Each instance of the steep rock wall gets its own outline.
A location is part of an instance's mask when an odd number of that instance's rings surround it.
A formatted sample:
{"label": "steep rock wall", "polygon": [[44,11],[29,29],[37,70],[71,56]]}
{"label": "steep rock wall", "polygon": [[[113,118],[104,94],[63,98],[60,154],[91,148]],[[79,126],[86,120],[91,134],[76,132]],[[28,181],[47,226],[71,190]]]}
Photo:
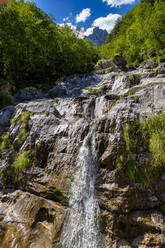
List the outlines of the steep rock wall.
{"label": "steep rock wall", "polygon": [[[163,208],[165,201],[165,170],[162,171],[156,186],[149,188],[140,183],[134,183],[125,175],[124,171],[116,166],[116,159],[119,153],[122,140],[121,131],[124,124],[136,119],[143,120],[146,116],[155,115],[160,111],[165,111],[165,67],[162,63],[158,69],[150,69],[140,68],[131,72],[112,72],[101,75],[96,74],[68,77],[65,82],[61,82],[58,87],[65,88],[65,94],[60,97],[51,98],[46,95],[43,99],[20,103],[13,107],[8,107],[0,112],[0,121],[1,133],[7,132],[1,140],[0,166],[1,174],[0,211],[0,247],[35,248],[62,248],[61,237],[66,224],[66,218],[69,208],[70,189],[74,179],[76,165],[80,148],[92,127],[95,134],[97,152],[96,157],[97,177],[95,185],[95,195],[100,207],[99,220],[99,227],[102,238],[103,248],[134,247],[146,248],[151,247],[165,247],[165,213]],[[141,74],[140,84],[133,86],[130,80],[130,74]],[[147,160],[149,155],[142,152],[139,156]]]}

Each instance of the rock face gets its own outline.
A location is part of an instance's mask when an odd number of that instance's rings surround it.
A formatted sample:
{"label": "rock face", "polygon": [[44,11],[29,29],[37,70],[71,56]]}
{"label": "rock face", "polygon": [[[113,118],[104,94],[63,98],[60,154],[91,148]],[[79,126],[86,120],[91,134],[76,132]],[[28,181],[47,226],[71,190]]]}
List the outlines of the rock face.
{"label": "rock face", "polygon": [[90,39],[92,43],[98,45],[96,46],[101,46],[103,42],[104,42],[108,35],[108,32],[105,30],[98,28],[100,27],[96,27],[93,29],[93,33],[91,35],[87,36],[85,36],[85,39]]}
{"label": "rock face", "polygon": [[[81,243],[75,247],[67,242],[67,248],[110,248],[133,248],[146,248],[150,247],[159,248],[165,247],[165,192],[165,169],[162,173],[155,187],[147,188],[142,184],[132,182],[126,175],[115,163],[122,142],[121,129],[125,122],[136,119],[142,120],[149,115],[154,115],[160,111],[165,111],[165,76],[164,72],[165,64],[162,63],[158,69],[147,69],[142,67],[130,72],[113,72],[104,74],[76,75],[69,77],[58,85],[58,93],[63,91],[59,89],[65,89],[60,96],[45,94],[45,98],[17,104],[16,106],[3,109],[0,114],[0,127],[1,133],[8,132],[1,138],[0,155],[0,179],[1,183],[0,202],[0,247],[16,248],[62,248],[62,240],[67,231],[68,222],[72,215],[68,215],[72,209],[81,205],[87,207],[94,206],[90,213],[93,215],[97,209],[97,219],[99,227],[99,239],[97,244],[93,241],[88,241],[88,246],[83,246]],[[90,161],[94,146],[96,157],[94,167],[88,167],[90,163],[83,162],[84,174],[78,159],[79,155],[83,156],[82,148],[88,136],[88,149],[84,153],[85,158],[80,161]],[[140,166],[145,165],[146,161],[150,161],[150,154],[143,151],[139,154],[130,154],[136,158]],[[131,85],[129,74],[141,74],[141,79],[139,85]],[[73,184],[81,189],[81,201],[72,197]],[[92,182],[88,179],[90,168],[94,168],[90,174],[97,173]],[[81,227],[81,220],[82,216],[90,216],[83,209],[78,228]],[[94,217],[92,221],[92,233],[95,228],[96,221]],[[81,182],[82,188],[74,181],[77,176],[77,183]],[[95,146],[91,145],[93,136],[95,140]],[[85,193],[88,188],[88,201]],[[56,91],[55,87],[52,92]],[[92,202],[91,206],[89,198]]]}

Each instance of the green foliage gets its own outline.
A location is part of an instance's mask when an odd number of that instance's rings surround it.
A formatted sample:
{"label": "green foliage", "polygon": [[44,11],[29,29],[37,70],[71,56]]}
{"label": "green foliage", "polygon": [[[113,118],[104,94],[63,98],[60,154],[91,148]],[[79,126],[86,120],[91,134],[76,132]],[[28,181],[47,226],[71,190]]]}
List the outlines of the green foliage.
{"label": "green foliage", "polygon": [[108,68],[99,70],[96,71],[97,74],[104,74],[114,72],[121,72],[121,69],[113,67]]}
{"label": "green foliage", "polygon": [[98,93],[103,91],[105,87],[103,84],[102,86],[101,86],[98,88],[94,88],[88,87],[87,90],[91,93]]}
{"label": "green foliage", "polygon": [[64,75],[75,73],[83,73],[91,71],[97,59],[97,48],[91,45],[88,40],[78,39],[71,29],[67,26],[61,27],[54,23],[54,19],[36,6],[35,3],[18,0],[11,3],[0,8],[0,38],[1,36],[0,45],[0,76],[10,81],[13,80],[17,88],[32,85],[39,85],[40,88],[42,84],[49,83]]}
{"label": "green foliage", "polygon": [[129,78],[131,85],[136,85],[140,83],[141,77],[139,74],[130,74]]}
{"label": "green foliage", "polygon": [[10,134],[11,133],[7,132],[5,133],[1,136],[0,151],[1,152],[6,149],[13,149],[13,147],[11,143],[10,136]]}
{"label": "green foliage", "polygon": [[144,60],[151,60],[154,58],[159,61],[163,58],[165,58],[165,31],[164,27],[165,19],[165,7],[164,0],[155,1],[147,0],[149,1],[144,1],[139,3],[135,8],[130,11],[119,21],[111,32],[102,46],[100,50],[102,57],[106,58],[111,59],[117,54],[121,55],[125,57],[129,66],[138,64]]}
{"label": "green foliage", "polygon": [[[19,143],[21,144],[25,141],[29,134],[28,124],[30,117],[31,113],[27,111],[26,111],[22,113],[20,119],[16,118],[11,119],[11,124],[15,123],[16,121],[20,121],[21,123],[21,127],[20,131],[17,136],[18,140],[19,138]],[[2,151],[6,149],[13,149],[12,143],[11,141],[10,134],[11,133],[7,132],[5,133],[1,136],[0,151]]]}
{"label": "green foliage", "polygon": [[152,151],[153,157],[153,159],[154,165],[159,166],[165,166],[165,130],[160,131],[152,134],[150,138],[150,148],[149,146],[151,153]]}
{"label": "green foliage", "polygon": [[10,105],[12,105],[12,100],[10,96],[4,92],[0,92],[0,109]]}
{"label": "green foliage", "polygon": [[31,113],[27,111],[26,111],[22,113],[20,119],[21,124],[22,122],[21,127],[21,129],[17,136],[17,137],[19,140],[19,141],[21,144],[24,143],[24,142],[27,138],[29,134],[28,122],[29,122],[30,117]]}
{"label": "green foliage", "polygon": [[148,119],[144,121],[143,127],[144,133],[143,138],[147,137],[148,138],[148,142],[147,143],[149,147],[149,150],[152,154],[153,158],[153,162],[154,166],[159,166],[157,167],[165,166],[165,124],[164,126],[165,120],[165,114],[163,113],[159,113],[158,115]]}
{"label": "green foliage", "polygon": [[137,89],[131,89],[133,90],[129,90],[126,94],[125,92],[124,97],[130,96],[133,95],[138,91],[140,90]]}
{"label": "green foliage", "polygon": [[131,130],[129,124],[126,124],[123,128],[123,133],[126,146],[126,151],[129,152],[130,152],[133,145],[133,140],[131,138],[130,132]]}
{"label": "green foliage", "polygon": [[22,170],[26,169],[33,165],[36,160],[36,152],[34,151],[24,151],[24,152],[16,154],[14,163],[13,164],[13,165],[15,169],[15,171]]}
{"label": "green foliage", "polygon": [[3,189],[5,189],[11,187],[12,187],[12,185],[14,177],[15,172],[14,171],[13,167],[4,167],[1,169],[0,176],[0,180],[2,183]]}
{"label": "green foliage", "polygon": [[118,34],[122,23],[122,18],[119,17],[117,20],[113,29],[109,35],[104,42],[104,44],[106,44],[114,40]]}
{"label": "green foliage", "polygon": [[[164,126],[165,120],[165,113],[160,113],[153,117],[147,118],[141,123],[137,120],[134,121],[129,124],[127,122],[123,127],[122,132],[124,143],[118,156],[116,160],[116,165],[118,169],[123,169],[128,177],[132,181],[141,183],[147,187],[151,187],[158,179],[162,169],[165,169],[165,124]],[[136,159],[137,155],[141,153],[146,151],[151,153],[152,157],[151,161],[147,164],[142,166],[142,167],[138,165],[138,161]]]}
{"label": "green foliage", "polygon": [[165,202],[161,202],[160,207],[161,210],[165,212]]}

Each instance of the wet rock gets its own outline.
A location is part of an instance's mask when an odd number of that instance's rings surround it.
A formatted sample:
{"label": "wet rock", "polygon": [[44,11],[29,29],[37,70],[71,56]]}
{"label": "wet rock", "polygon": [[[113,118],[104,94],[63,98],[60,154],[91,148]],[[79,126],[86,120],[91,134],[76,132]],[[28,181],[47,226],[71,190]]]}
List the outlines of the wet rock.
{"label": "wet rock", "polygon": [[5,108],[1,110],[0,111],[0,135],[5,131],[7,130],[10,123],[10,119],[14,111],[14,106],[10,106]]}
{"label": "wet rock", "polygon": [[[6,186],[1,182],[0,201],[0,237],[2,247],[8,247],[61,248],[60,240],[64,224],[67,218],[67,213],[70,209],[68,203],[72,183],[74,179],[79,151],[87,134],[91,131],[95,134],[96,142],[97,171],[98,175],[96,181],[96,197],[100,206],[99,217],[103,248],[116,247],[138,247],[142,248],[155,247],[163,247],[165,234],[164,217],[164,207],[165,197],[164,193],[165,181],[164,171],[162,171],[159,180],[153,188],[148,189],[141,183],[134,183],[126,173],[126,168],[117,164],[117,158],[124,144],[121,134],[125,123],[138,118],[141,122],[148,116],[154,115],[159,111],[165,111],[164,96],[164,88],[165,78],[161,71],[156,71],[157,75],[152,74],[152,69],[142,67],[127,72],[111,72],[101,75],[94,73],[83,75],[74,75],[67,77],[65,81],[60,81],[58,87],[60,94],[57,96],[43,96],[48,98],[35,100],[35,97],[40,98],[40,93],[30,100],[33,95],[21,99],[26,102],[2,110],[0,114],[0,130],[9,132],[12,146],[0,152],[0,168],[6,168],[4,180],[9,179]],[[13,165],[14,158],[27,151],[35,155],[33,165],[25,169],[16,172]],[[136,160],[138,164],[138,168],[145,169],[151,161],[151,153],[141,150],[137,154],[135,150],[128,158]],[[129,78],[130,73],[140,74],[143,76],[139,84],[134,86],[130,85]],[[19,118],[28,111],[28,118],[23,129]],[[90,93],[88,87],[93,91],[103,86],[105,88],[98,93]],[[25,135],[22,140],[18,134],[24,131]],[[107,66],[112,66],[111,62],[107,62]],[[91,149],[91,142],[89,141],[89,149]],[[57,84],[53,91],[57,90]],[[59,89],[65,89],[62,93]],[[13,120],[10,125],[11,116]]]}

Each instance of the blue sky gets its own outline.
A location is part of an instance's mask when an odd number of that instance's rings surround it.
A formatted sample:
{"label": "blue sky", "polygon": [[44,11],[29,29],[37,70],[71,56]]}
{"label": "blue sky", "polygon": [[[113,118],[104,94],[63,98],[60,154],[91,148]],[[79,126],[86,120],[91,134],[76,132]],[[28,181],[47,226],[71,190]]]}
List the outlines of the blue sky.
{"label": "blue sky", "polygon": [[56,23],[61,24],[67,22],[70,26],[74,27],[75,25],[81,27],[84,31],[88,30],[90,34],[92,31],[91,27],[98,26],[103,29],[107,29],[109,33],[112,28],[116,20],[119,16],[119,15],[123,16],[140,1],[138,0],[31,0],[36,3],[39,8],[43,9],[47,13],[51,13],[55,15]]}

